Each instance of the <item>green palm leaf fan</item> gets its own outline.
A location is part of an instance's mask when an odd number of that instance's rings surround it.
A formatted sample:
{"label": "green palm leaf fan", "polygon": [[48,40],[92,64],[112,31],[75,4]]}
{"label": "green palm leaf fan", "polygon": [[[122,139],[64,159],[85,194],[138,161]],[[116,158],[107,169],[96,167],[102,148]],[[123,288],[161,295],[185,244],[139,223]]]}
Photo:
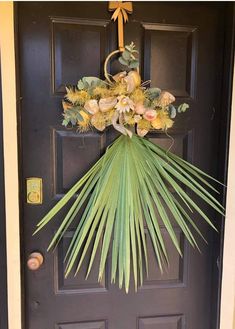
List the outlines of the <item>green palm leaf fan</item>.
{"label": "green palm leaf fan", "polygon": [[[67,88],[67,93],[63,102],[64,114],[63,125],[77,126],[81,131],[92,128],[102,131],[108,126],[112,126],[122,134],[107,148],[105,153],[91,168],[40,221],[34,234],[42,229],[73,199],[72,205],[61,222],[49,245],[48,250],[56,247],[75,220],[82,207],[86,205],[72,238],[65,257],[66,265],[65,276],[67,277],[75,266],[77,274],[85,258],[89,256],[87,271],[87,278],[91,270],[98,248],[101,249],[98,280],[102,280],[108,255],[111,251],[111,281],[115,282],[117,277],[120,289],[124,286],[127,293],[129,289],[130,278],[133,272],[135,288],[142,284],[144,271],[148,272],[148,260],[145,230],[147,228],[161,272],[164,264],[168,264],[168,254],[159,223],[161,219],[179,255],[183,255],[172,224],[172,219],[177,223],[192,247],[198,248],[195,233],[203,237],[196,224],[191,217],[192,212],[196,212],[212,227],[216,229],[211,220],[187,192],[185,192],[185,187],[219,213],[224,215],[224,207],[213,197],[212,192],[219,192],[212,186],[211,181],[219,182],[198,168],[172,153],[154,144],[144,137],[151,130],[166,130],[173,125],[176,114],[184,111],[188,108],[188,104],[182,104],[177,108],[171,104],[175,101],[174,96],[157,88],[146,88],[139,75],[135,47],[133,43],[123,49],[112,52],[105,61],[105,81],[92,77],[86,77],[80,80],[76,87]],[[121,51],[120,63],[129,67],[129,72],[121,72],[112,77],[107,73],[107,63],[111,57]]]}

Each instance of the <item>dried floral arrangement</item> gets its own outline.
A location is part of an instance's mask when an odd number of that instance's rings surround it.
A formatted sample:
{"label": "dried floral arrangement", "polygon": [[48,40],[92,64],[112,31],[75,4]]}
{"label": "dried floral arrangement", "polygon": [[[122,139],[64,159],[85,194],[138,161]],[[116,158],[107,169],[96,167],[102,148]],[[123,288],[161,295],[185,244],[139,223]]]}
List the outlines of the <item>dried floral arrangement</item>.
{"label": "dried floral arrangement", "polygon": [[103,131],[107,127],[111,125],[122,134],[132,136],[132,131],[127,127],[136,127],[137,134],[142,137],[152,130],[165,130],[172,127],[177,113],[185,112],[188,108],[188,104],[182,104],[176,108],[171,104],[175,101],[175,97],[167,91],[162,91],[158,88],[146,88],[146,82],[141,84],[141,78],[138,72],[132,68],[138,68],[139,64],[138,60],[135,55],[139,53],[135,48],[134,42],[127,46],[119,58],[119,62],[129,68],[130,72],[123,71],[109,78],[106,70],[107,81],[94,77],[85,77],[78,81],[77,86],[66,87],[67,93],[63,102],[64,116],[63,125],[68,126],[77,126],[80,131],[87,131],[93,127],[99,131]]}
{"label": "dried floral arrangement", "polygon": [[[151,142],[144,136],[151,130],[166,130],[171,128],[178,113],[186,112],[188,104],[182,104],[177,107],[173,105],[175,97],[166,91],[162,91],[158,88],[147,88],[146,83],[142,83],[138,68],[137,52],[133,43],[121,52],[120,63],[126,66],[128,70],[111,76],[107,72],[107,63],[111,56],[120,52],[118,49],[108,56],[104,68],[106,80],[102,80],[95,77],[85,77],[78,81],[77,86],[66,87],[67,92],[63,101],[63,126],[73,126],[82,132],[93,128],[102,131],[111,125],[122,134],[107,149],[105,153],[93,166],[63,197],[45,216],[39,223],[35,233],[41,230],[49,222],[56,217],[60,210],[72,200],[73,204],[61,222],[49,245],[48,250],[56,247],[75,219],[84,204],[86,205],[72,238],[65,258],[66,264],[65,276],[67,277],[75,265],[75,276],[78,272],[85,257],[89,257],[87,277],[91,270],[98,248],[101,248],[99,273],[98,280],[103,279],[108,253],[111,252],[111,281],[115,282],[117,278],[120,289],[124,285],[127,293],[129,289],[131,275],[133,274],[135,289],[142,284],[144,272],[148,273],[148,259],[145,229],[146,225],[159,266],[163,272],[164,264],[168,265],[168,255],[159,222],[161,220],[178,252],[182,256],[182,251],[173,227],[175,221],[191,245],[198,248],[196,234],[204,238],[191,216],[194,211],[212,227],[216,229],[211,220],[194,200],[193,194],[200,198],[219,213],[224,215],[224,208],[211,193],[218,192],[210,181],[219,182],[198,168],[172,153]],[[185,186],[191,194],[185,191]],[[91,252],[87,252],[91,246]]]}

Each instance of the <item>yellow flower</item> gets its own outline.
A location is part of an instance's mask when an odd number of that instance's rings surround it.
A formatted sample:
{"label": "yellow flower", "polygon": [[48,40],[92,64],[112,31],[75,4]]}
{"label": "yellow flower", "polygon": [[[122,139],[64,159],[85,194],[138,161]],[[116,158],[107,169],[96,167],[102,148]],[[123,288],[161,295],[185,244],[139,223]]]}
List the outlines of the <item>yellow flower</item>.
{"label": "yellow flower", "polygon": [[142,119],[138,121],[137,126],[137,134],[142,137],[144,137],[149,131],[151,127],[151,123],[148,121],[144,119]]}
{"label": "yellow flower", "polygon": [[75,104],[77,103],[83,105],[86,101],[90,99],[90,97],[87,91],[81,90],[82,91],[74,90],[71,88],[67,88],[66,86],[67,95],[66,93],[65,98],[71,102],[71,103]]}
{"label": "yellow flower", "polygon": [[83,119],[83,121],[78,120],[78,122],[77,122],[79,130],[83,132],[88,131],[90,128],[90,115],[83,111],[80,111],[80,113]]}
{"label": "yellow flower", "polygon": [[112,109],[112,110],[109,111],[104,113],[105,123],[106,121],[106,126],[110,125],[111,123],[112,118],[115,112],[116,111]]}
{"label": "yellow flower", "polygon": [[94,97],[100,96],[98,97],[104,98],[110,96],[111,92],[108,88],[104,87],[102,87],[98,86],[94,88],[92,93]]}
{"label": "yellow flower", "polygon": [[113,84],[111,88],[112,95],[121,95],[127,93],[126,86],[127,85],[121,82],[119,82],[114,84]]}
{"label": "yellow flower", "polygon": [[159,111],[155,120],[152,121],[151,124],[154,129],[167,129],[172,127],[174,122],[174,121],[170,119],[168,113],[164,111]]}
{"label": "yellow flower", "polygon": [[133,114],[125,113],[124,115],[124,119],[125,123],[127,123],[129,125],[134,125],[136,123],[135,118],[131,115]]}
{"label": "yellow flower", "polygon": [[143,104],[144,100],[145,100],[145,96],[144,91],[140,88],[136,88],[130,96],[130,97],[134,102],[134,103],[138,104],[137,103]]}
{"label": "yellow flower", "polygon": [[72,105],[70,103],[63,101],[62,102],[63,110],[66,111],[72,108]]}
{"label": "yellow flower", "polygon": [[147,130],[138,128],[138,125],[137,127],[137,133],[140,137],[144,137],[149,131]]}
{"label": "yellow flower", "polygon": [[147,130],[149,131],[151,127],[151,123],[148,121],[144,119],[143,119],[139,120],[139,121],[137,125],[138,128],[141,129]]}

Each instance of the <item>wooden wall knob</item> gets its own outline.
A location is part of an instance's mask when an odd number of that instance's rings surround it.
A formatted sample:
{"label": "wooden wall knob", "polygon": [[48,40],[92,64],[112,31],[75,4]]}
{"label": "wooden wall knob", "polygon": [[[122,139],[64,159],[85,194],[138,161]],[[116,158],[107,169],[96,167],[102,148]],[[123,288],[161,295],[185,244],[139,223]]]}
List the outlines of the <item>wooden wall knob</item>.
{"label": "wooden wall knob", "polygon": [[44,258],[42,254],[38,252],[34,252],[30,254],[27,261],[27,265],[28,269],[32,270],[33,271],[38,270],[41,266],[43,264]]}

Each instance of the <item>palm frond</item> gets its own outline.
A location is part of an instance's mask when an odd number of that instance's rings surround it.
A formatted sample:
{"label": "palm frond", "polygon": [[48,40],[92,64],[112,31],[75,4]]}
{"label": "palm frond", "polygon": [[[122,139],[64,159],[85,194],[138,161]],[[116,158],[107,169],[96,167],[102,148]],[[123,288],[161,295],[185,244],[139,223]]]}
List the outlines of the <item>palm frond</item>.
{"label": "palm frond", "polygon": [[146,236],[146,228],[151,239],[160,270],[163,271],[164,265],[169,262],[160,222],[164,225],[178,253],[182,256],[182,251],[174,229],[174,222],[179,226],[187,239],[192,246],[198,248],[195,233],[204,238],[191,216],[193,212],[198,213],[212,228],[216,229],[212,221],[185,190],[185,188],[193,193],[220,214],[224,215],[224,208],[209,191],[219,192],[211,184],[208,180],[218,181],[191,164],[170,152],[166,152],[161,147],[135,135],[131,138],[122,135],[107,149],[104,155],[65,195],[45,216],[38,224],[35,234],[45,227],[58,213],[66,204],[74,198],[73,204],[59,226],[49,245],[48,250],[56,247],[77,216],[83,205],[87,204],[73,235],[65,257],[66,265],[65,277],[67,277],[75,265],[76,267],[75,275],[79,270],[85,257],[88,257],[88,249],[92,242],[92,249],[87,270],[87,278],[89,275],[95,258],[99,248],[101,253],[98,280],[102,280],[109,251],[111,251],[112,258],[111,265],[111,281],[115,283],[117,276],[120,289],[124,286],[128,293],[132,269],[134,279],[135,289],[142,284],[144,271],[148,272],[148,264]]}

